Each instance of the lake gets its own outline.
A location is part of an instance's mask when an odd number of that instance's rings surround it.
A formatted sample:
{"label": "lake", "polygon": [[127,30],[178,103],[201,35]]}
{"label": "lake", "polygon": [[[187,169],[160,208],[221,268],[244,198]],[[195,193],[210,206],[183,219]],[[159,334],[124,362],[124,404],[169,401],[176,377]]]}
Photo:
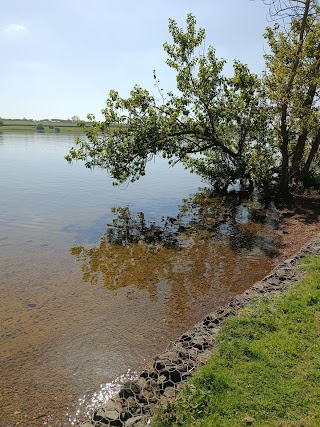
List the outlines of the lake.
{"label": "lake", "polygon": [[74,144],[75,135],[0,134],[0,195],[1,199],[0,222],[0,344],[1,370],[0,425],[51,426],[75,425],[77,421],[86,418],[94,406],[107,398],[108,392],[125,377],[131,375],[192,325],[236,293],[241,292],[273,268],[277,236],[275,231],[276,223],[273,210],[264,210],[258,205],[229,197],[224,200],[208,197],[197,190],[205,185],[180,165],[170,168],[165,160],[158,158],[148,164],[146,176],[134,184],[114,186],[106,171],[86,169],[82,163],[68,164],[63,157]]}

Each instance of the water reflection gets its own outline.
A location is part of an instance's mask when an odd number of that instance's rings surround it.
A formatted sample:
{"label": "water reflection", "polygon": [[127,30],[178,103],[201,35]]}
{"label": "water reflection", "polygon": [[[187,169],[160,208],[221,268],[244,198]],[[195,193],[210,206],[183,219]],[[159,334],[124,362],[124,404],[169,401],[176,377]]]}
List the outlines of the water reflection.
{"label": "water reflection", "polygon": [[[175,338],[211,311],[223,305],[231,295],[244,291],[272,269],[277,240],[275,230],[277,223],[272,209],[266,209],[255,202],[247,200],[243,201],[236,197],[209,197],[209,193],[201,192],[183,201],[176,217],[164,217],[158,222],[147,221],[143,212],[134,213],[127,207],[113,209],[114,218],[95,247],[75,246],[70,251],[81,264],[84,281],[116,292],[111,293],[105,292],[105,297],[112,301],[120,295],[124,321],[133,326],[135,337],[146,334],[147,324],[155,322],[153,333],[148,339],[162,340],[162,345]],[[96,408],[96,397],[84,396],[78,407],[79,411],[74,419],[78,420],[84,408]],[[124,332],[122,336],[126,341],[127,336]],[[135,343],[129,340],[131,347]]]}
{"label": "water reflection", "polygon": [[237,197],[210,197],[208,192],[204,191],[184,200],[176,217],[164,217],[157,223],[146,220],[143,212],[133,213],[127,208],[112,208],[115,217],[101,238],[98,246],[89,248],[82,246],[75,246],[70,251],[82,264],[83,280],[94,285],[101,283],[110,290],[128,287],[128,297],[134,298],[134,287],[146,290],[152,300],[159,297],[158,288],[170,288],[180,311],[188,305],[189,294],[206,293],[219,279],[222,274],[232,278],[237,274],[239,262],[243,268],[245,262],[248,268],[257,266],[263,256],[271,257],[276,254],[276,244],[274,231],[276,224],[272,209],[267,209],[255,202],[248,200],[242,201]]}

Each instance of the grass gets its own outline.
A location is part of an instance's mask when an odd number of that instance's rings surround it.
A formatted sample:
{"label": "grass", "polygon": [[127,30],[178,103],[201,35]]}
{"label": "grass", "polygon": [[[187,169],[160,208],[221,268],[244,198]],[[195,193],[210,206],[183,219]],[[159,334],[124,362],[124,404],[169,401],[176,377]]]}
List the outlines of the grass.
{"label": "grass", "polygon": [[307,271],[307,275],[302,281],[280,296],[259,301],[226,321],[219,332],[218,343],[215,353],[209,363],[196,373],[181,391],[175,405],[161,409],[151,424],[152,427],[188,426],[197,427],[237,427],[249,425],[263,427],[320,427],[320,256],[309,256],[304,261],[303,266]]}
{"label": "grass", "polygon": [[53,121],[42,121],[24,120],[2,119],[4,125],[0,127],[0,132],[37,132],[36,127],[37,125],[42,124],[44,127],[44,133],[56,133],[54,127],[59,128],[61,133],[83,133],[83,131],[76,123],[69,120]]}

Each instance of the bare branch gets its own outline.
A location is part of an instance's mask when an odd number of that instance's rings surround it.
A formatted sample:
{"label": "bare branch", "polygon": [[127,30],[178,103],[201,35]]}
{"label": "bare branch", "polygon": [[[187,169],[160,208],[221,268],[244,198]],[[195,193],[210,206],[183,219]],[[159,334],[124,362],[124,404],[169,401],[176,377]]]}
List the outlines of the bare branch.
{"label": "bare branch", "polygon": [[283,20],[284,24],[288,21],[290,21],[293,19],[298,19],[303,17],[306,7],[309,8],[309,16],[316,16],[319,12],[320,5],[318,0],[262,0],[265,5],[269,6],[269,20],[274,21]]}

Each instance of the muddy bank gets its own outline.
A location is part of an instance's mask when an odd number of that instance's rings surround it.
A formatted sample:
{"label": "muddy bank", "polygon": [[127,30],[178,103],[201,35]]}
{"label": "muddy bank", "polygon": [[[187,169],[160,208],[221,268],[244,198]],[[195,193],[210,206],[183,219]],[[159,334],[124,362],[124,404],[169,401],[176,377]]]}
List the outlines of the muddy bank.
{"label": "muddy bank", "polygon": [[128,427],[144,427],[148,424],[148,420],[152,415],[157,404],[169,402],[173,400],[181,385],[192,373],[198,367],[205,363],[214,350],[216,336],[221,324],[229,315],[251,303],[256,298],[280,294],[303,276],[304,272],[299,266],[299,261],[308,254],[320,254],[320,233],[312,238],[310,242],[303,246],[299,252],[273,269],[271,273],[242,293],[231,298],[225,306],[211,313],[169,345],[166,351],[155,357],[150,365],[140,373],[138,378],[123,385],[120,391],[110,400],[94,412],[91,420],[81,424],[81,427],[88,427],[92,426],[99,427],[111,426]]}

